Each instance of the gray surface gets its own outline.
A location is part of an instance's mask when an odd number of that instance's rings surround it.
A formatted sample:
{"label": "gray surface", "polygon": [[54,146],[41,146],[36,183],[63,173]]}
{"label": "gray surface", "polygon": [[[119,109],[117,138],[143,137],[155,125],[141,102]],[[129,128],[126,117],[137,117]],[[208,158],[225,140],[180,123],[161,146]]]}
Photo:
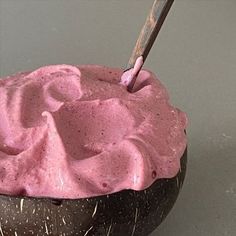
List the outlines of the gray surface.
{"label": "gray surface", "polygon": [[[236,13],[236,0],[176,0],[154,47],[145,66],[157,73],[170,92],[172,102],[188,113],[190,122],[188,130],[189,142],[189,161],[187,178],[182,192],[173,210],[166,220],[152,236],[158,235],[167,236],[209,236],[236,236]],[[77,64],[94,63],[120,67],[126,64],[132,48],[152,2],[152,0],[53,0],[0,0],[0,76],[6,75],[21,71],[30,70],[46,64],[67,63]]]}

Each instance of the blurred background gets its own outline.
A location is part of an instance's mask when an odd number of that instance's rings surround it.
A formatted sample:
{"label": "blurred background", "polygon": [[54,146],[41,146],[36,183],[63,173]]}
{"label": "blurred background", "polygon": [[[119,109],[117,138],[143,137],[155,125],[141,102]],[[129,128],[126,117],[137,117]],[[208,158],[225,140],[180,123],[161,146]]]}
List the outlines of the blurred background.
{"label": "blurred background", "polygon": [[[189,118],[188,134],[189,144],[189,154],[188,171],[185,183],[178,201],[165,221],[151,236],[232,236],[236,235],[236,0],[176,0],[166,20],[155,44],[144,66],[155,72],[169,91],[171,102],[187,113]],[[32,70],[47,64],[101,64],[114,67],[125,67],[143,23],[154,0],[0,0],[0,76],[3,77],[21,71]]]}

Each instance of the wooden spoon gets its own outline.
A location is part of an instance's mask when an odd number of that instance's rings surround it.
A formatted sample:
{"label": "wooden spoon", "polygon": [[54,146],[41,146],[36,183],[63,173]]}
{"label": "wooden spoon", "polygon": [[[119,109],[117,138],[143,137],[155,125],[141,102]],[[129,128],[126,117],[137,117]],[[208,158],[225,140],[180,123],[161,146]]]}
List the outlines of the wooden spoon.
{"label": "wooden spoon", "polygon": [[155,0],[151,10],[142,29],[135,46],[126,68],[121,78],[121,84],[127,86],[128,92],[132,92],[133,87],[136,80],[137,76],[141,69],[148,55],[157,36],[166,17],[174,1],[175,0]]}

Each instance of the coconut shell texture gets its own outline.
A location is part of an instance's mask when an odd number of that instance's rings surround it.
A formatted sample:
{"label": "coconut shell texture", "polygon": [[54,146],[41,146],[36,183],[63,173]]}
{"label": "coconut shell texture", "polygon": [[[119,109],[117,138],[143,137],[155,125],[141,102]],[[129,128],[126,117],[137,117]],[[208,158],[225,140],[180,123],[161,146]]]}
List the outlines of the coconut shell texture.
{"label": "coconut shell texture", "polygon": [[51,235],[60,236],[122,236],[126,235],[135,236],[146,236],[152,232],[165,218],[175,203],[185,177],[187,160],[187,149],[181,159],[181,168],[178,174],[174,178],[168,179],[160,179],[156,181],[148,188],[142,191],[126,190],[108,195],[83,199],[68,200],[66,199],[61,200],[48,198],[14,197],[0,195],[0,236],[16,236],[31,235],[46,236]]}

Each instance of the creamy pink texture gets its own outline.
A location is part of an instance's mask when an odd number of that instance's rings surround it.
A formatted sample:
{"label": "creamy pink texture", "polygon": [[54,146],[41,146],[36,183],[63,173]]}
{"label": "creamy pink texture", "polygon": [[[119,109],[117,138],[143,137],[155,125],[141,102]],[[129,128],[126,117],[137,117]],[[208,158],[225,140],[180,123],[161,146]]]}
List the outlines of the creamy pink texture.
{"label": "creamy pink texture", "polygon": [[122,85],[127,86],[128,90],[128,91],[132,91],[134,84],[136,80],[136,78],[144,63],[143,58],[143,56],[139,56],[141,57],[138,57],[135,63],[134,68],[131,68],[124,72],[121,77],[121,82],[120,82]]}
{"label": "creamy pink texture", "polygon": [[0,193],[13,195],[44,196],[63,198],[82,198],[107,194],[126,189],[140,190],[148,187],[157,179],[174,177],[180,169],[180,159],[186,147],[186,137],[184,132],[187,121],[185,114],[169,104],[167,91],[152,73],[144,70],[140,72],[136,82],[133,93],[127,92],[126,87],[118,84],[123,70],[92,65],[76,66],[62,65],[44,67],[29,73],[22,73],[0,80]]}

